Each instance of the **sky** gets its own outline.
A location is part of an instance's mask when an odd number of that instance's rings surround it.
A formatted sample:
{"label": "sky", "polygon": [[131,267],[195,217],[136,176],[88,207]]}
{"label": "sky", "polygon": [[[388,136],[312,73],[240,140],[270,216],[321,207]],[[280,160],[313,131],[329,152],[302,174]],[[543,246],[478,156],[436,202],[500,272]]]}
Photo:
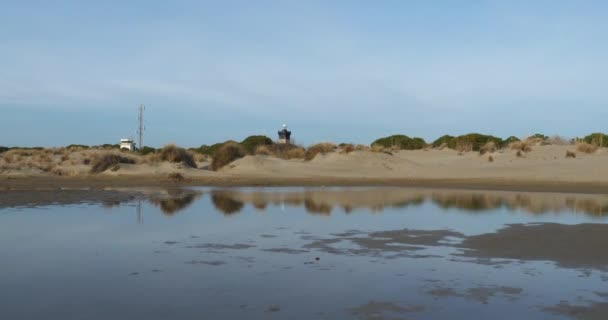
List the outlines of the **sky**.
{"label": "sky", "polygon": [[478,132],[506,137],[512,135],[523,137],[536,133],[573,137],[608,130],[608,1],[463,1],[365,1],[361,0],[207,1],[18,1],[0,0],[0,146],[50,146],[115,143],[121,138],[136,137],[138,105],[146,105],[144,145],[159,146],[170,143],[191,147],[232,139],[239,141],[252,134],[263,134],[275,138],[282,123],[288,125],[296,142],[305,145],[323,141],[366,143],[390,134],[416,136],[432,141],[442,135]]}

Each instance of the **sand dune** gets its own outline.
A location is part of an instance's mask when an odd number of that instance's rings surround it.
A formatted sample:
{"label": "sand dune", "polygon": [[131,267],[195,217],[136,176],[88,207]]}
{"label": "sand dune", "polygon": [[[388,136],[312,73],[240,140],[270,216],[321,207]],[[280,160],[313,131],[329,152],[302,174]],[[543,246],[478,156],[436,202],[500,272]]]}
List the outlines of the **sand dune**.
{"label": "sand dune", "polygon": [[[283,160],[265,156],[248,156],[238,160],[222,170],[221,174],[243,177],[292,177],[395,178],[428,179],[497,179],[539,181],[592,182],[608,182],[608,152],[601,150],[593,154],[578,154],[576,159],[565,158],[566,151],[573,148],[569,146],[538,146],[524,157],[518,157],[515,151],[509,150],[481,156],[474,151],[460,155],[452,150],[431,150],[399,151],[392,155],[365,151],[356,151],[348,154],[334,153],[319,155],[311,161],[307,162],[299,160]],[[494,161],[487,160],[490,155]]]}
{"label": "sand dune", "polygon": [[[514,185],[526,183],[567,185],[571,190],[588,183],[587,191],[597,185],[608,185],[608,153],[604,147],[591,154],[576,152],[576,158],[565,158],[566,151],[575,150],[574,146],[549,145],[536,147],[522,157],[514,150],[504,149],[491,154],[480,155],[476,152],[459,153],[451,149],[435,150],[398,151],[391,154],[367,151],[356,151],[349,153],[336,152],[317,155],[311,162],[298,159],[285,160],[269,156],[247,156],[233,162],[216,172],[208,169],[209,162],[197,162],[198,168],[191,168],[179,163],[141,161],[137,164],[121,164],[116,168],[96,174],[90,173],[90,166],[82,165],[82,158],[89,156],[85,151],[70,156],[70,160],[61,162],[55,169],[46,171],[26,166],[8,165],[0,159],[0,188],[9,188],[28,179],[62,179],[62,183],[68,183],[68,177],[74,177],[81,184],[93,183],[96,179],[108,183],[132,185],[139,181],[144,185],[150,180],[159,181],[169,180],[169,174],[178,173],[184,177],[184,183],[204,185],[209,184],[250,185],[276,185],[387,184],[406,184],[410,181],[431,181],[438,183],[449,181],[458,181],[464,186],[473,181],[485,181],[495,185],[508,184]],[[57,177],[55,170],[59,170],[61,177]]]}

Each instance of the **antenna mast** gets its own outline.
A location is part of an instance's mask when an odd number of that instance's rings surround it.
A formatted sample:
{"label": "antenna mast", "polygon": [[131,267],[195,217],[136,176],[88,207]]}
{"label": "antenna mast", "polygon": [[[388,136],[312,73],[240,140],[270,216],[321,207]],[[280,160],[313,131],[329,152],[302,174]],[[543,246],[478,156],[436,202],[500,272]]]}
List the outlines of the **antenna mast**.
{"label": "antenna mast", "polygon": [[139,150],[143,149],[143,133],[145,129],[143,122],[144,120],[143,115],[145,108],[145,107],[142,103],[138,108],[138,128],[137,132],[139,139],[138,144],[139,142]]}

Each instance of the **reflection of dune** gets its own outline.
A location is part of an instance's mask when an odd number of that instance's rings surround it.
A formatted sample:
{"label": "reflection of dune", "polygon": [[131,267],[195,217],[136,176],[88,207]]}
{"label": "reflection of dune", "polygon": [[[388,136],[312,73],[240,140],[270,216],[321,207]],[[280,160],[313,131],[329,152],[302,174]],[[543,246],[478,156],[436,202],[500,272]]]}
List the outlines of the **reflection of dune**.
{"label": "reflection of dune", "polygon": [[160,208],[163,213],[168,216],[171,216],[177,212],[186,208],[191,205],[194,201],[202,195],[202,193],[198,191],[188,190],[169,190],[166,195],[159,196],[159,195],[149,198],[149,202],[154,205]]}
{"label": "reflection of dune", "polygon": [[308,213],[327,215],[331,214],[333,208],[338,207],[348,214],[360,208],[374,212],[380,212],[387,208],[402,208],[410,206],[417,206],[429,201],[444,209],[459,209],[472,212],[480,212],[501,208],[511,211],[520,210],[526,213],[537,214],[568,212],[582,213],[595,216],[603,216],[608,214],[608,196],[602,195],[541,193],[525,193],[498,191],[452,190],[401,188],[375,188],[371,189],[348,189],[310,190],[299,192],[250,192],[235,190],[214,191],[214,203],[222,212],[231,213],[239,211],[245,203],[249,203],[259,210],[264,210],[268,204],[292,206],[303,206]]}

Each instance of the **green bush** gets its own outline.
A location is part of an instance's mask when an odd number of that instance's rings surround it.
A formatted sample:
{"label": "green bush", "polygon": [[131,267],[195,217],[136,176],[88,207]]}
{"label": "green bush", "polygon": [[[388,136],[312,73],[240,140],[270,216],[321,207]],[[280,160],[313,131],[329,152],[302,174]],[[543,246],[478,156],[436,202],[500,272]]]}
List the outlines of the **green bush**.
{"label": "green bush", "polygon": [[453,149],[455,149],[456,145],[456,141],[454,136],[448,135],[444,135],[437,139],[432,143],[433,148],[437,148],[445,144],[448,148]]}
{"label": "green bush", "polygon": [[593,133],[589,135],[588,135],[583,138],[583,140],[587,143],[602,147],[608,147],[608,135],[601,133]]}
{"label": "green bush", "polygon": [[145,155],[149,154],[154,153],[158,150],[156,149],[151,147],[145,146],[144,147],[139,149],[138,151],[141,155]]}
{"label": "green bush", "polygon": [[263,135],[252,135],[243,140],[240,144],[244,147],[247,153],[252,154],[253,154],[255,150],[258,146],[267,145],[272,145],[273,141],[268,137]]}
{"label": "green bush", "polygon": [[7,151],[11,149],[8,147],[0,146],[0,153],[6,152]]}
{"label": "green bush", "polygon": [[520,139],[514,136],[509,136],[508,138],[504,140],[504,144],[507,145],[514,142],[517,142],[522,141]]}
{"label": "green bush", "polygon": [[[436,148],[441,146],[445,144],[448,148],[453,149],[466,148],[464,149],[475,151],[479,151],[485,145],[490,142],[493,142],[497,148],[501,148],[505,146],[508,142],[500,138],[490,135],[485,135],[477,133],[469,133],[471,134],[462,135],[455,137],[450,135],[446,135],[442,136],[433,142],[432,146]],[[510,141],[514,141],[513,139],[519,140],[515,137],[509,137]]]}
{"label": "green bush", "polygon": [[412,138],[405,135],[394,135],[382,138],[373,141],[371,145],[378,145],[387,148],[398,147],[403,150],[413,150],[422,149],[426,146],[426,142],[421,138],[416,137]]}
{"label": "green bush", "polygon": [[241,145],[237,143],[226,143],[217,150],[212,157],[212,161],[211,166],[212,170],[216,171],[228,164],[236,160],[245,156],[246,152],[245,148]]}
{"label": "green bush", "polygon": [[201,154],[211,156],[213,157],[216,152],[223,146],[227,144],[240,144],[237,142],[232,140],[228,140],[228,141],[212,144],[214,145],[202,145],[198,148],[194,149],[195,152]]}
{"label": "green bush", "polygon": [[535,134],[527,138],[530,139],[537,139],[543,141],[548,140],[549,138],[548,136],[538,133]]}

